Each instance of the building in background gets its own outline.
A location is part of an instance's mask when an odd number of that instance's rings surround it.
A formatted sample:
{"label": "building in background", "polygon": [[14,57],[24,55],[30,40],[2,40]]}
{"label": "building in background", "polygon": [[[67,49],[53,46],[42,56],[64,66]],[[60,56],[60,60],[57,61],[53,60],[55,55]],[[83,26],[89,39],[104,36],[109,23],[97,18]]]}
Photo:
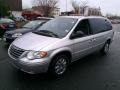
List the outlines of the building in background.
{"label": "building in background", "polygon": [[53,16],[59,16],[60,14],[60,8],[56,8],[52,13]]}
{"label": "building in background", "polygon": [[92,7],[94,8],[90,7],[87,7],[83,8],[85,7],[81,7],[80,6],[79,11],[80,12],[76,13],[73,11],[65,12],[61,12],[61,15],[67,15],[70,16],[68,15],[77,16],[102,16],[101,9],[100,8],[96,8]]}
{"label": "building in background", "polygon": [[99,8],[86,7],[84,13],[81,11],[83,11],[81,7],[80,10],[80,14],[82,14],[86,16],[102,16],[101,9]]}

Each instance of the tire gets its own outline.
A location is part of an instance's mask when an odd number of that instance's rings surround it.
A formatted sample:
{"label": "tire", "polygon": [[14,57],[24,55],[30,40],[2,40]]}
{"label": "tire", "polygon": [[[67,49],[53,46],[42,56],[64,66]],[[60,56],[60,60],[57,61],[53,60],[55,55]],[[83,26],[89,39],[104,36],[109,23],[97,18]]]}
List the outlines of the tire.
{"label": "tire", "polygon": [[69,60],[67,56],[65,55],[58,55],[60,56],[56,56],[52,61],[50,66],[49,71],[52,76],[59,77],[63,75],[66,71],[68,66],[68,60]]}
{"label": "tire", "polygon": [[111,42],[107,41],[104,46],[101,50],[101,52],[104,56],[105,55],[109,52],[110,48],[110,43]]}

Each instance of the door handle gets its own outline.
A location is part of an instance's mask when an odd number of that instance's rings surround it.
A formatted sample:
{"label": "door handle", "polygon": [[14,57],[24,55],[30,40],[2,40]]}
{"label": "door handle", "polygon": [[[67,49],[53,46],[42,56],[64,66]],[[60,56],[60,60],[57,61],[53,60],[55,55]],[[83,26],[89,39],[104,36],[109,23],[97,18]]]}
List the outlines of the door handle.
{"label": "door handle", "polygon": [[90,43],[94,41],[96,41],[96,39],[94,38],[92,39],[90,39],[89,42]]}

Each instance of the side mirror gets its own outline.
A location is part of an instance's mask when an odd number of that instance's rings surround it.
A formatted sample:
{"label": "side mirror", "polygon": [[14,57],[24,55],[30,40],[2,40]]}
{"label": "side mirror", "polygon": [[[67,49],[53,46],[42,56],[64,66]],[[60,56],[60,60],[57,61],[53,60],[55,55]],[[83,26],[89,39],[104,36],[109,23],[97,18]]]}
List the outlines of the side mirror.
{"label": "side mirror", "polygon": [[84,32],[80,31],[76,31],[78,32],[73,33],[70,38],[71,39],[82,37],[85,35]]}

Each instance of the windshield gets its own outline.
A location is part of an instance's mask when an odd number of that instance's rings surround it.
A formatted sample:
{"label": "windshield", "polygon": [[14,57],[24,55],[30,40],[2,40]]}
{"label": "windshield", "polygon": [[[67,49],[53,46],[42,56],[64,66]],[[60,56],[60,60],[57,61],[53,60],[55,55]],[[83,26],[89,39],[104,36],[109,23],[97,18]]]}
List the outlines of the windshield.
{"label": "windshield", "polygon": [[69,32],[75,24],[77,21],[77,19],[70,18],[66,18],[60,17],[62,18],[58,18],[51,20],[43,25],[39,28],[38,29],[38,30],[33,33],[35,33],[41,35],[49,36],[53,37],[54,36],[58,38],[58,37],[61,38],[65,37]]}
{"label": "windshield", "polygon": [[43,24],[45,22],[41,21],[31,21],[29,22],[23,26],[23,28],[27,28],[34,29],[38,27],[38,26]]}

